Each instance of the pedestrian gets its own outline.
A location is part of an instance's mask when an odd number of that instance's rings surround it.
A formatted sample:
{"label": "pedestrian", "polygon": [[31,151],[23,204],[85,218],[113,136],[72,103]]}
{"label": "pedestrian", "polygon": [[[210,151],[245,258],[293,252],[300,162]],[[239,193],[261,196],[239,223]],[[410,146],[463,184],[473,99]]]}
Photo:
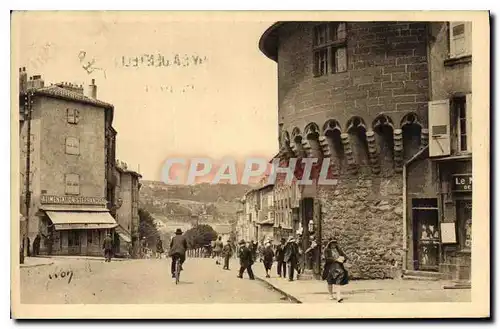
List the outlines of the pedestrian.
{"label": "pedestrian", "polygon": [[219,236],[217,241],[215,242],[214,251],[216,259],[216,263],[217,265],[221,265],[222,262],[221,255],[223,247],[222,237],[220,236]]}
{"label": "pedestrian", "polygon": [[141,258],[146,258],[147,254],[147,242],[145,237],[142,237],[141,242]]}
{"label": "pedestrian", "polygon": [[162,241],[160,237],[157,237],[156,250],[156,257],[160,260],[163,253],[165,251],[163,250]]}
{"label": "pedestrian", "polygon": [[108,233],[106,237],[104,238],[103,243],[103,247],[105,259],[105,262],[111,262],[112,252],[113,245],[113,241],[111,237],[111,233]]}
{"label": "pedestrian", "polygon": [[257,261],[257,243],[252,240],[251,240],[248,247],[249,248],[251,252],[252,258],[254,262]]}
{"label": "pedestrian", "polygon": [[[336,239],[330,239],[324,252],[325,264],[322,275],[322,279],[327,281],[327,286],[331,301],[337,299],[338,303],[342,302],[340,287],[347,284],[349,280],[348,273],[344,266],[345,261],[347,260],[347,256],[340,247]],[[334,292],[336,292],[336,297],[334,297]]]}
{"label": "pedestrian", "polygon": [[233,249],[231,244],[231,240],[228,240],[226,244],[224,246],[222,250],[222,254],[224,258],[224,264],[223,269],[226,270],[230,270],[229,267],[229,260],[233,253]]}
{"label": "pedestrian", "polygon": [[254,262],[254,259],[251,252],[250,248],[245,245],[245,241],[241,240],[239,244],[240,246],[239,254],[240,264],[240,268],[239,273],[237,277],[239,278],[243,278],[243,274],[245,270],[246,270],[249,276],[250,280],[255,280],[254,275],[252,270],[252,266]]}
{"label": "pedestrian", "polygon": [[40,233],[38,233],[35,238],[33,244],[33,256],[35,256],[39,255],[40,249],[41,237]]}
{"label": "pedestrian", "polygon": [[262,251],[263,258],[263,262],[266,273],[266,278],[270,278],[269,271],[271,270],[273,262],[274,254],[272,247],[270,242],[267,242],[263,250]]}
{"label": "pedestrian", "polygon": [[286,241],[285,238],[281,238],[280,244],[276,247],[276,254],[277,268],[277,272],[278,276],[285,278],[286,278],[286,264],[284,261],[284,251]]}
{"label": "pedestrian", "polygon": [[47,255],[51,255],[52,253],[53,242],[52,231],[50,231],[47,236],[42,234],[45,239],[44,243],[47,248]]}
{"label": "pedestrian", "polygon": [[286,242],[284,257],[284,262],[286,262],[288,267],[289,276],[288,280],[291,281],[295,280],[294,279],[294,273],[297,268],[299,257],[299,249],[298,245],[293,237],[290,237],[287,243]]}

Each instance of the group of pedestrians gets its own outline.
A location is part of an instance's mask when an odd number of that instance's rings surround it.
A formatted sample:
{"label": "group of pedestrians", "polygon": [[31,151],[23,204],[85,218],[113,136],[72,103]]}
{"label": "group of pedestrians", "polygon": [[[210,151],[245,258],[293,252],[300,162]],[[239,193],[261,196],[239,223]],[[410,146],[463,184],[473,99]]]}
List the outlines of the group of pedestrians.
{"label": "group of pedestrians", "polygon": [[[300,265],[300,260],[302,256],[299,246],[295,238],[291,237],[287,240],[282,238],[279,245],[273,248],[271,241],[265,242],[264,246],[260,249],[259,256],[264,266],[266,274],[266,278],[270,278],[270,273],[275,260],[277,264],[277,273],[280,278],[288,278],[288,281],[294,281],[295,273],[299,274],[303,270]],[[330,238],[323,253],[324,263],[321,279],[327,282],[327,288],[330,299],[340,303],[344,301],[341,295],[341,287],[349,283],[349,275],[347,270],[345,269],[344,264],[348,259],[346,255],[335,238]],[[257,246],[252,242],[246,243],[243,239],[239,243],[239,251],[238,255],[240,263],[240,269],[238,274],[238,278],[242,278],[246,270],[251,281],[255,279],[252,267],[257,259]],[[308,253],[316,248],[317,244],[314,241],[311,247],[305,252]]]}

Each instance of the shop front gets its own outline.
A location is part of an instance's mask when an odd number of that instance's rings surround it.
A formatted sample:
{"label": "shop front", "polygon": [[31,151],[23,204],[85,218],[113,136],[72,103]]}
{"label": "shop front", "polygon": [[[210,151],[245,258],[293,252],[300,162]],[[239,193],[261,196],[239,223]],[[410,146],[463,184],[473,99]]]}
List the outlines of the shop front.
{"label": "shop front", "polygon": [[473,184],[472,169],[472,162],[466,159],[465,160],[452,162],[444,162],[440,163],[441,183],[443,187],[442,202],[442,210],[443,216],[441,224],[441,234],[442,252],[439,267],[445,278],[460,281],[466,281],[470,282],[471,264],[472,224],[472,188]]}
{"label": "shop front", "polygon": [[58,255],[75,255],[102,256],[102,244],[107,234],[114,235],[114,231],[118,224],[105,207],[105,199],[99,198],[73,197],[69,196],[59,197],[44,196],[40,199],[42,204],[37,214],[40,220],[39,231],[41,238],[41,254]]}

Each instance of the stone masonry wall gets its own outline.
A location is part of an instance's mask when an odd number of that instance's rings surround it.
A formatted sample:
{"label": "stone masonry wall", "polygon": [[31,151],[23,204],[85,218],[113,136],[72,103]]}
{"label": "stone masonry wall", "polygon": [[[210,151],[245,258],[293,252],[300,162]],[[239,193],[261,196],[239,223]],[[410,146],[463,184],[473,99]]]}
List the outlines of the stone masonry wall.
{"label": "stone masonry wall", "polygon": [[352,279],[381,279],[398,277],[401,268],[403,253],[403,234],[402,179],[402,175],[395,175],[389,178],[363,176],[365,177],[346,176],[338,178],[338,184],[333,186],[318,186],[318,196],[322,205],[322,243],[324,247],[330,237],[336,237],[340,245],[350,259],[346,266]]}

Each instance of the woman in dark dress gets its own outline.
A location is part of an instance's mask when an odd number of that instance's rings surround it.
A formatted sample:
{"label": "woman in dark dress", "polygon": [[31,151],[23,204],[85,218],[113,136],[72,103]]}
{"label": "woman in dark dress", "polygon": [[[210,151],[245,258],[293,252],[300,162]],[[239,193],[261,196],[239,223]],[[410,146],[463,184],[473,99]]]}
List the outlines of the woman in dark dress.
{"label": "woman in dark dress", "polygon": [[[327,281],[328,291],[330,295],[330,300],[337,300],[339,303],[343,301],[343,298],[341,298],[340,290],[340,286],[346,285],[349,281],[348,274],[347,270],[344,268],[344,264],[347,259],[346,255],[340,247],[335,239],[331,239],[328,243],[326,248],[324,252],[325,264],[323,272],[322,279]],[[336,297],[334,297],[334,290],[336,293]]]}

